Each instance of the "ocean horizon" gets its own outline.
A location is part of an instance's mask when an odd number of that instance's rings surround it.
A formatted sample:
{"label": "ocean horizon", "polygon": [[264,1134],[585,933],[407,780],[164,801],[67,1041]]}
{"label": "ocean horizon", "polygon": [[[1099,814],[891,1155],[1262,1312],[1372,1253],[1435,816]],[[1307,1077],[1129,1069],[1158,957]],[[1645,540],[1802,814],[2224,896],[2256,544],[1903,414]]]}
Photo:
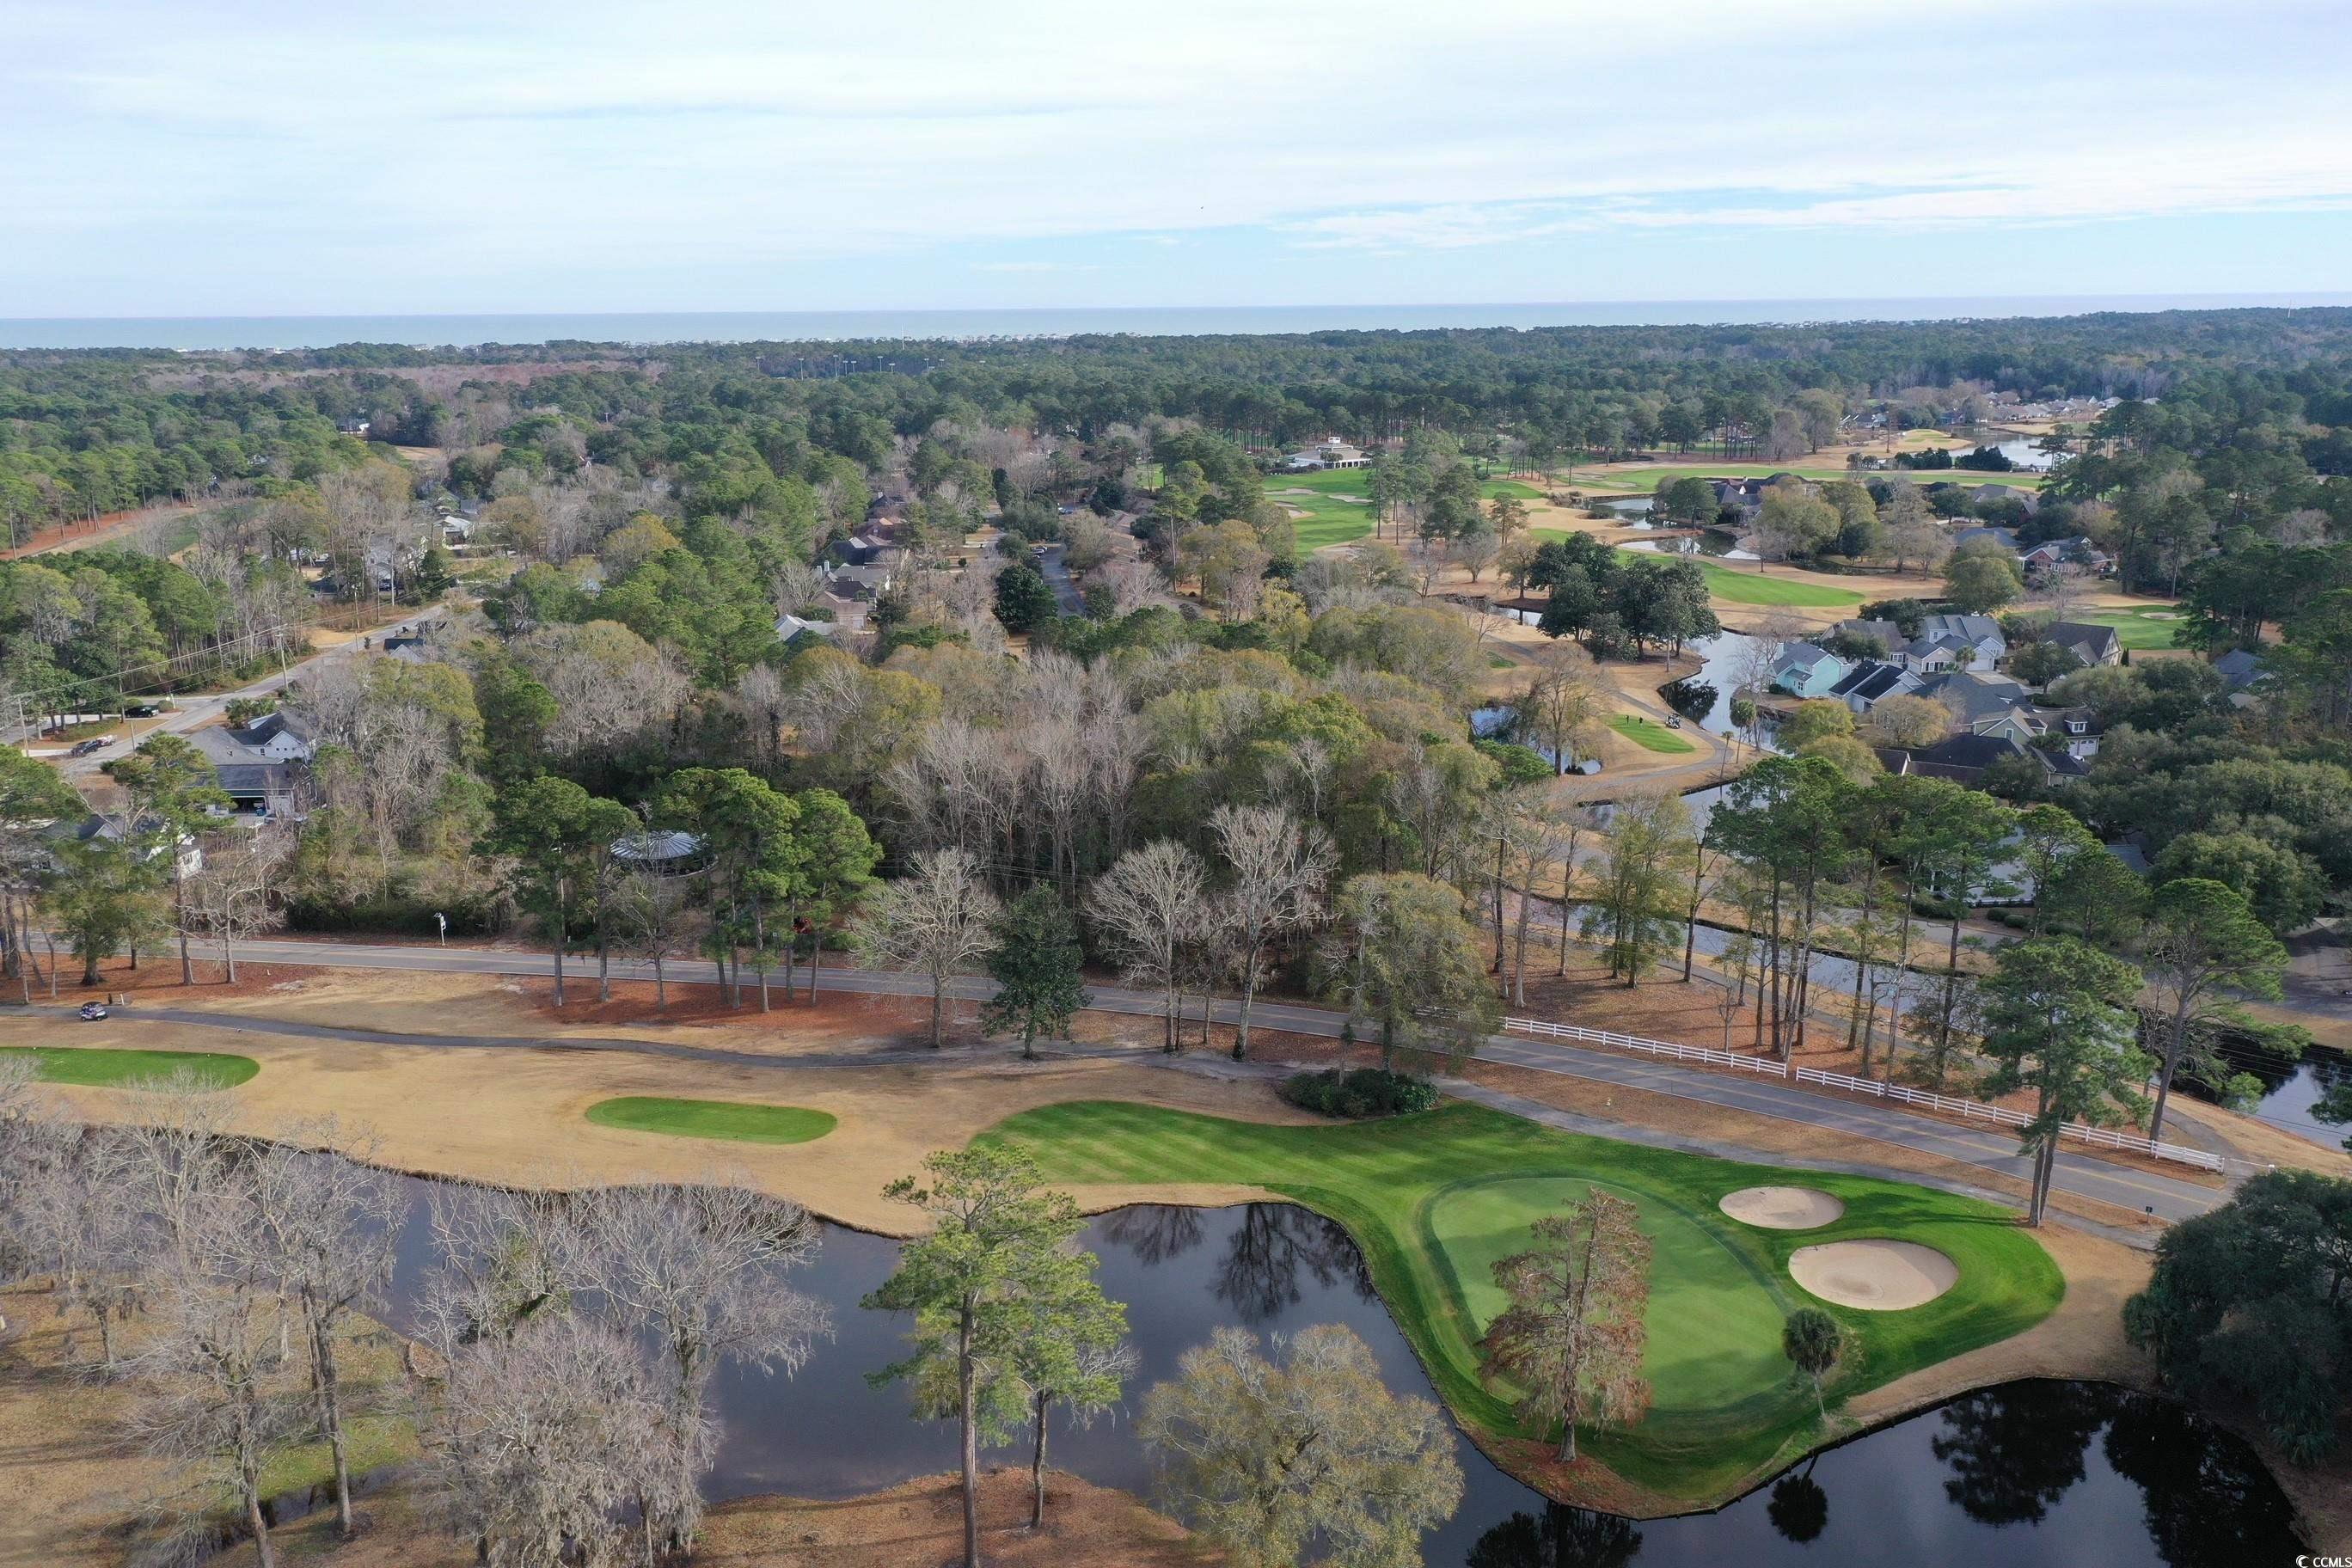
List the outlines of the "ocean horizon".
{"label": "ocean horizon", "polygon": [[1317,306],[1068,307],[873,310],[404,313],[245,316],[0,318],[0,350],[302,350],[352,343],[383,343],[436,348],[575,342],[636,345],[761,342],[803,343],[1054,338],[1095,334],[1160,336],[1584,326],[1746,325],[2056,317],[2098,312],[2352,305],[2352,291],[2298,294],[2188,294]]}

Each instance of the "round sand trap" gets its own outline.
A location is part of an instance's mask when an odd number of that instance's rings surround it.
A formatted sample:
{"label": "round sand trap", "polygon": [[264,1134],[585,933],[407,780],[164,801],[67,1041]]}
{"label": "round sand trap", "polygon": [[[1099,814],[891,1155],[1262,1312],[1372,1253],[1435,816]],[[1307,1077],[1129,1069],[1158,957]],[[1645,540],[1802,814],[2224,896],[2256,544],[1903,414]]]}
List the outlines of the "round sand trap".
{"label": "round sand trap", "polygon": [[1761,1186],[1740,1189],[1724,1195],[1717,1206],[1727,1215],[1745,1224],[1763,1228],[1795,1230],[1814,1228],[1835,1221],[1844,1213],[1842,1201],[1820,1190],[1793,1186]]}
{"label": "round sand trap", "polygon": [[1917,1244],[1883,1239],[1838,1242],[1800,1248],[1790,1257],[1789,1270],[1795,1282],[1812,1295],[1841,1306],[1867,1310],[1897,1310],[1920,1306],[1942,1295],[1957,1282],[1957,1267],[1942,1253]]}

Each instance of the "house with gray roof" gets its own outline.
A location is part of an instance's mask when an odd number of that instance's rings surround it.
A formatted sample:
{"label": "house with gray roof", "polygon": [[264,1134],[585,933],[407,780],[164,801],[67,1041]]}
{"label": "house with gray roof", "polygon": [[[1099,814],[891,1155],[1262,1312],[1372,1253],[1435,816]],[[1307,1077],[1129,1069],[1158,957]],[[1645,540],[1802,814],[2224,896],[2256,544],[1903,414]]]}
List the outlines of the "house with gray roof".
{"label": "house with gray roof", "polygon": [[1796,642],[1784,647],[1773,668],[1772,685],[1801,699],[1826,696],[1848,670],[1844,661],[1811,642]]}
{"label": "house with gray roof", "polygon": [[2029,704],[2030,697],[2022,684],[2003,676],[1949,671],[1924,679],[1916,694],[1943,704],[1953,712],[1957,728],[1970,729],[1980,720],[1994,717]]}
{"label": "house with gray roof", "polygon": [[1889,697],[1917,692],[1922,683],[1922,677],[1896,663],[1882,661],[1866,661],[1854,667],[1829,692],[1858,715],[1866,714],[1878,702]]}
{"label": "house with gray roof", "polygon": [[2042,639],[2070,649],[2087,666],[2115,665],[2121,662],[2124,649],[2115,627],[2092,624],[2060,621],[2051,625],[2042,634]]}

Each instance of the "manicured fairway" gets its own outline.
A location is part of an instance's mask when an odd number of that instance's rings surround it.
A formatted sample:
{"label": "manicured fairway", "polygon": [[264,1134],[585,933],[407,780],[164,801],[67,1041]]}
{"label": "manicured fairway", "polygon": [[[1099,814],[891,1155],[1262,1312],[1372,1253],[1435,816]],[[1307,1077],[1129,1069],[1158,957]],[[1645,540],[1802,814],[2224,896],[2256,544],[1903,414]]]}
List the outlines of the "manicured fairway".
{"label": "manicured fairway", "polygon": [[[2064,1288],[2055,1265],[2007,1211],[1985,1203],[1872,1178],[1762,1167],[1553,1131],[1517,1118],[1457,1102],[1422,1115],[1329,1126],[1263,1126],[1124,1103],[1076,1102],[1021,1112],[982,1136],[1025,1145],[1056,1183],[1244,1183],[1279,1192],[1344,1223],[1362,1247],[1383,1298],[1449,1405],[1464,1421],[1496,1433],[1522,1435],[1508,1394],[1482,1382],[1475,1342],[1496,1307],[1492,1262],[1525,1246],[1528,1225],[1597,1182],[1636,1203],[1654,1246],[1648,1365],[1656,1401],[1649,1418],[1631,1431],[1589,1434],[1591,1449],[1622,1476],[1667,1498],[1699,1505],[1725,1500],[1754,1477],[1818,1440],[1811,1391],[1794,1383],[1777,1346],[1787,1311],[1814,1302],[1787,1277],[1789,1253],[1827,1240],[1887,1237],[1934,1247],[1958,1263],[1960,1282],[1942,1298],[1912,1310],[1877,1313],[1827,1308],[1855,1337],[1860,1352],[1831,1387],[1832,1402],[2027,1329],[2054,1308]],[[1838,1221],[1810,1231],[1769,1231],[1733,1222],[1714,1206],[1725,1193],[1755,1184],[1804,1184],[1831,1193],[1847,1205]]]}
{"label": "manicured fairway", "polygon": [[38,1077],[45,1081],[83,1086],[117,1087],[167,1079],[181,1071],[192,1074],[208,1088],[224,1089],[242,1084],[256,1076],[259,1065],[251,1058],[235,1055],[109,1048],[36,1047],[0,1047],[0,1055],[31,1055],[38,1060]]}
{"label": "manicured fairway", "polygon": [[624,1097],[601,1101],[586,1110],[586,1119],[596,1125],[688,1137],[774,1144],[799,1143],[823,1137],[836,1126],[836,1117],[824,1111],[794,1107],[713,1100],[643,1097]]}
{"label": "manicured fairway", "polygon": [[[1304,552],[1368,536],[1373,529],[1369,504],[1369,470],[1360,468],[1271,475],[1265,480],[1268,500],[1308,514],[1293,520],[1297,548]],[[1508,495],[1524,500],[1540,499],[1541,491],[1522,480],[1489,479],[1479,486],[1482,498]]]}
{"label": "manicured fairway", "polygon": [[[1652,494],[1661,487],[1685,478],[1720,479],[1764,479],[1785,473],[1818,483],[1854,480],[1861,482],[1889,479],[1901,473],[1921,487],[1948,482],[1972,487],[1987,483],[2002,484],[2023,489],[2038,489],[2049,482],[2050,475],[2038,472],[1994,472],[1963,469],[1852,470],[1841,466],[1825,466],[1801,460],[1790,463],[1728,462],[1693,467],[1646,467],[1603,472],[1580,469],[1567,472],[1563,484],[1590,492],[1606,489],[1634,494]],[[1964,449],[1972,443],[1960,442],[1954,448]]]}
{"label": "manicured fairway", "polygon": [[2133,651],[2172,648],[2178,632],[2190,617],[2175,605],[2165,605],[2073,612],[2067,618],[2082,623],[2114,627],[2124,648]]}
{"label": "manicured fairway", "polygon": [[1711,596],[1729,602],[1750,605],[1827,607],[1861,604],[1866,596],[1861,592],[1830,587],[1788,578],[1765,575],[1756,571],[1744,571],[1702,559],[1698,562]]}
{"label": "manicured fairway", "polygon": [[1612,717],[1608,721],[1611,730],[1651,752],[1669,754],[1693,752],[1698,748],[1658,721],[1637,716],[1621,714]]}

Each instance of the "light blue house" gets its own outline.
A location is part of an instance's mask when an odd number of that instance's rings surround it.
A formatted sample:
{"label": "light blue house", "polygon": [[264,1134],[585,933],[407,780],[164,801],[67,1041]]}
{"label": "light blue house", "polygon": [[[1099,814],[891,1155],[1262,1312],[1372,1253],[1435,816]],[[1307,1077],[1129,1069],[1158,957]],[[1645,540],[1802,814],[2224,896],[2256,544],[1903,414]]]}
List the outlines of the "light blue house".
{"label": "light blue house", "polygon": [[1826,696],[1848,672],[1846,663],[1826,650],[1810,642],[1798,642],[1785,646],[1773,669],[1773,686],[1801,699]]}

